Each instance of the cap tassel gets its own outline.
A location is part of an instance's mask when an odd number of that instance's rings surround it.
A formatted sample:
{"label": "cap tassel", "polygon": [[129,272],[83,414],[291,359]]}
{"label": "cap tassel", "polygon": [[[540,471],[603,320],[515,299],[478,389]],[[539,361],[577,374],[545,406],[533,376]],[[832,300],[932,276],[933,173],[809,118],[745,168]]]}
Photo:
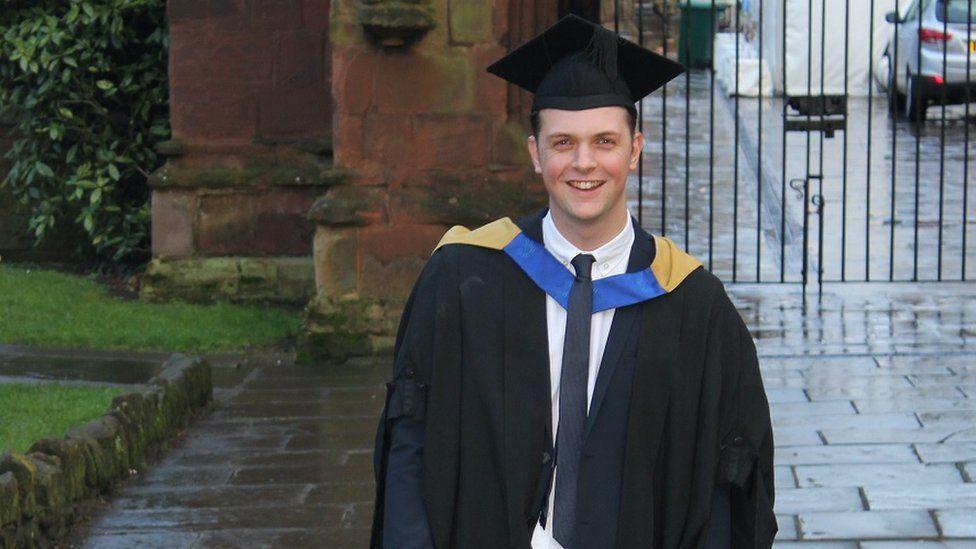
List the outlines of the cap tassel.
{"label": "cap tassel", "polygon": [[615,33],[605,29],[601,28],[594,31],[582,57],[605,73],[612,83],[616,81],[619,75],[617,68],[619,36]]}

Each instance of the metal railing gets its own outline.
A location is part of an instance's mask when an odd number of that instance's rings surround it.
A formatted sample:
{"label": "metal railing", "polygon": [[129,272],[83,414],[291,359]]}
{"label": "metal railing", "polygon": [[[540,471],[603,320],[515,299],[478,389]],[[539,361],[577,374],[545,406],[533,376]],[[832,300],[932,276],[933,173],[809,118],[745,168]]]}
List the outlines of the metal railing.
{"label": "metal railing", "polygon": [[[692,61],[692,25],[701,25],[703,11],[709,27],[722,33],[707,46],[709,68],[693,68],[639,104],[639,128],[647,137],[643,157],[630,187],[631,206],[646,229],[673,238],[726,281],[816,284],[853,281],[966,281],[976,266],[976,216],[972,216],[970,160],[976,151],[970,138],[976,94],[976,27],[973,21],[974,0],[917,0],[922,10],[912,19],[913,0],[761,0],[739,1],[722,10],[723,1],[709,0],[681,8],[670,2],[637,5],[621,12],[621,0],[614,0],[614,28],[651,50]],[[914,35],[913,60],[900,52]],[[671,45],[676,28],[686,39],[675,48]],[[941,28],[932,24],[933,3],[941,16]],[[878,75],[888,63],[887,79]],[[879,11],[890,7],[897,17]],[[938,117],[925,116],[937,108]]]}

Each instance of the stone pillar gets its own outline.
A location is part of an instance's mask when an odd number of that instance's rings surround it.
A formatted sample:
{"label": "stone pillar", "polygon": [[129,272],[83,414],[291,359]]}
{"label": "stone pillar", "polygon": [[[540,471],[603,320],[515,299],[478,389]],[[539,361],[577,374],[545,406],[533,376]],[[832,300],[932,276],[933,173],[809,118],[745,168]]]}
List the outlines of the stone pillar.
{"label": "stone pillar", "polygon": [[173,140],[160,146],[168,162],[150,177],[152,193],[152,260],[143,282],[145,298],[218,299],[305,302],[315,292],[311,252],[314,227],[306,215],[315,198],[342,178],[332,167],[331,57],[328,42],[329,0],[169,0],[167,8],[170,37],[169,80]]}
{"label": "stone pillar", "polygon": [[[516,216],[544,203],[544,191],[532,172],[524,143],[528,134],[525,96],[484,69],[508,51],[509,42],[517,43],[557,17],[554,7],[539,18],[535,12],[542,2],[507,0],[420,0],[408,3],[397,0],[333,0],[331,36],[333,62],[334,150],[336,167],[348,175],[343,184],[332,188],[314,204],[309,217],[317,224],[314,246],[317,295],[308,309],[306,359],[339,351],[368,352],[388,344],[406,296],[440,236],[454,223],[474,227],[503,216]],[[402,17],[401,6],[411,6],[412,13]],[[399,27],[404,20],[416,22]]]}

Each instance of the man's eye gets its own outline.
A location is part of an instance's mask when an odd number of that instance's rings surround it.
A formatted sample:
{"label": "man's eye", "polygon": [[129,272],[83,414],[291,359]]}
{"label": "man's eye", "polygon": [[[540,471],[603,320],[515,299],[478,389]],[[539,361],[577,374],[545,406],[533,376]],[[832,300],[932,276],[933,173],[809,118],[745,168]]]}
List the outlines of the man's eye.
{"label": "man's eye", "polygon": [[569,140],[567,139],[559,139],[561,140],[557,140],[554,144],[556,146],[564,146],[569,144]]}
{"label": "man's eye", "polygon": [[603,137],[605,138],[600,138],[598,141],[599,144],[607,144],[611,145],[615,144],[615,141],[611,138]]}

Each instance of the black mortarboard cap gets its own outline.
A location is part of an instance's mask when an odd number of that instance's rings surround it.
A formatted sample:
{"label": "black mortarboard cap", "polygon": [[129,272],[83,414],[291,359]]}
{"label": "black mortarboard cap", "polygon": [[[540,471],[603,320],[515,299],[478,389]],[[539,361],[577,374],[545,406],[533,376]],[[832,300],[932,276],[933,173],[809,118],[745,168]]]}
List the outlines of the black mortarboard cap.
{"label": "black mortarboard cap", "polygon": [[574,15],[567,15],[545,31],[531,39],[488,67],[487,71],[535,94],[532,111],[548,108],[567,110],[579,110],[609,106],[622,106],[633,111],[635,103],[683,72],[683,65],[621,38],[618,34]]}

